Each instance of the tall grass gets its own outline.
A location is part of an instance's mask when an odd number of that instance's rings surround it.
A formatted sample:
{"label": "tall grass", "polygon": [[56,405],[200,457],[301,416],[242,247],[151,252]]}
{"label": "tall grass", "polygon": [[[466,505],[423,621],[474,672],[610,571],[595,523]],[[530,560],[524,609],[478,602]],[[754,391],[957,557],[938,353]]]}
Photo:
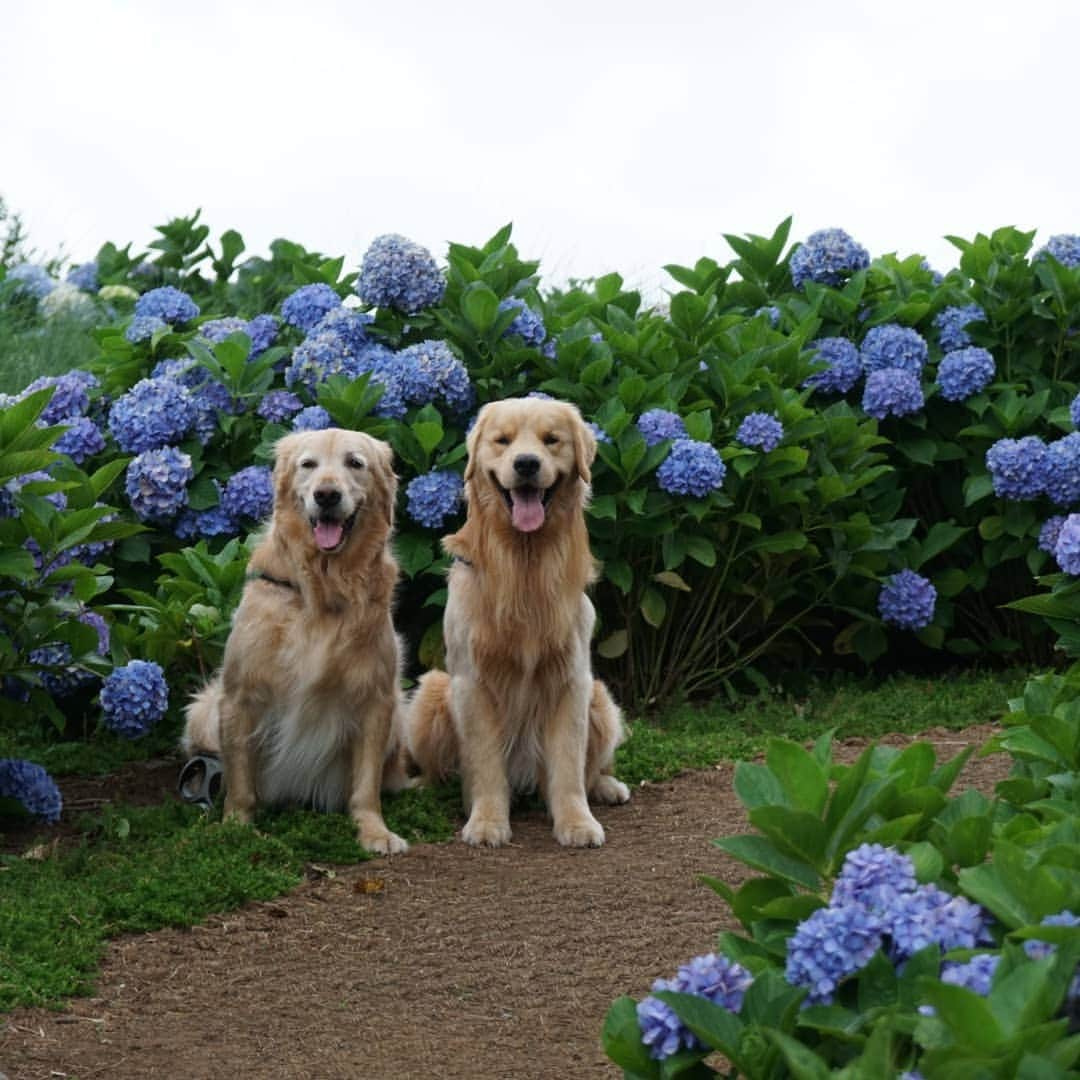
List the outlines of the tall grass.
{"label": "tall grass", "polygon": [[88,328],[77,320],[58,316],[37,327],[28,327],[22,318],[7,312],[0,312],[0,393],[16,393],[37,377],[44,375],[59,375],[84,365],[96,355],[96,345]]}

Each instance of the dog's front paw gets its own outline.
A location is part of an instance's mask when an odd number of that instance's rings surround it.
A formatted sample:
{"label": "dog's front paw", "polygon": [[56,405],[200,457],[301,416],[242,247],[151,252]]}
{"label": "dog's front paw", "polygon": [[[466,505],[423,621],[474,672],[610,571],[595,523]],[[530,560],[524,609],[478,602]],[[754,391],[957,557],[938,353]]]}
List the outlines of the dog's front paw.
{"label": "dog's front paw", "polygon": [[251,824],[253,820],[253,811],[250,807],[231,804],[227,798],[223,812],[223,820],[227,822],[246,825]]}
{"label": "dog's front paw", "polygon": [[409,844],[405,840],[388,829],[384,827],[380,829],[360,829],[358,833],[358,843],[365,849],[375,854],[382,855],[389,855],[402,854],[408,851]]}
{"label": "dog's front paw", "polygon": [[630,799],[630,791],[627,785],[610,774],[604,774],[599,777],[589,793],[590,800],[596,803],[607,805],[615,805],[625,803]]}
{"label": "dog's front paw", "polygon": [[462,839],[467,843],[473,846],[499,847],[509,843],[512,834],[508,821],[488,818],[479,818],[473,814],[462,831]]}
{"label": "dog's front paw", "polygon": [[587,815],[556,822],[554,829],[554,835],[560,845],[575,847],[598,847],[603,845],[605,841],[605,835],[602,826],[592,816]]}

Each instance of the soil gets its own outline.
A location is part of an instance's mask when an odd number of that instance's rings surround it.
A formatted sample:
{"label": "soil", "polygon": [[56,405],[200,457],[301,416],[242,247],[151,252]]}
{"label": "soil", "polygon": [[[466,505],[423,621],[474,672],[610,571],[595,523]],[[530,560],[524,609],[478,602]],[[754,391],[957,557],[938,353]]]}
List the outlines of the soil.
{"label": "soil", "polygon": [[[188,930],[169,929],[110,941],[95,997],[72,1000],[67,1011],[21,1010],[10,1014],[0,1032],[0,1071],[12,1080],[160,1078],[493,1078],[519,1080],[619,1076],[602,1052],[599,1035],[605,1012],[619,994],[645,995],[654,977],[671,975],[679,964],[714,947],[718,930],[735,928],[722,901],[695,879],[703,872],[737,884],[746,872],[710,845],[712,838],[746,830],[745,816],[731,789],[732,767],[728,764],[637,789],[626,806],[597,809],[609,840],[598,850],[561,850],[539,811],[514,817],[514,841],[505,849],[477,851],[459,843],[414,846],[409,854],[323,873],[276,901],[252,904]],[[959,784],[990,791],[1008,763],[1001,755],[970,761]],[[960,732],[928,731],[942,759],[990,736],[983,726]],[[129,798],[142,785],[159,793],[165,770],[159,762],[124,776]],[[844,743],[838,756],[852,758],[866,743]]]}

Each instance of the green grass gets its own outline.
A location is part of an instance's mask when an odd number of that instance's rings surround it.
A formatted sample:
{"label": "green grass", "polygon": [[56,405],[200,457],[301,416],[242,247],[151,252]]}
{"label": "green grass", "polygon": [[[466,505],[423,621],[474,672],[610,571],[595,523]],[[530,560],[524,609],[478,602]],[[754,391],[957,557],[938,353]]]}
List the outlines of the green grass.
{"label": "green grass", "polygon": [[[348,816],[293,810],[262,812],[254,829],[227,825],[192,808],[172,803],[158,807],[112,808],[80,819],[81,842],[41,861],[12,856],[0,856],[0,1011],[22,1005],[59,1006],[67,996],[91,993],[104,941],[120,933],[196,924],[210,914],[236,908],[248,900],[271,898],[296,887],[307,864],[349,864],[365,859]],[[936,726],[955,728],[996,720],[1026,679],[1017,672],[929,679],[897,678],[877,687],[851,682],[815,690],[803,699],[759,697],[734,708],[717,704],[677,709],[654,721],[638,720],[617,759],[617,774],[628,783],[669,778],[680,771],[756,754],[770,734],[805,740],[833,727],[839,738],[919,731]],[[176,744],[174,730],[131,744],[100,733],[85,742],[51,743],[33,726],[0,735],[0,756],[27,756],[57,771],[105,772],[134,757],[154,756]],[[460,789],[450,785],[384,798],[388,825],[409,840],[450,840],[460,816]]]}
{"label": "green grass", "polygon": [[87,327],[75,320],[58,317],[48,321],[38,328],[26,329],[4,313],[0,318],[0,393],[15,393],[21,390],[31,381],[41,375],[59,375],[84,366],[98,354],[97,346]]}

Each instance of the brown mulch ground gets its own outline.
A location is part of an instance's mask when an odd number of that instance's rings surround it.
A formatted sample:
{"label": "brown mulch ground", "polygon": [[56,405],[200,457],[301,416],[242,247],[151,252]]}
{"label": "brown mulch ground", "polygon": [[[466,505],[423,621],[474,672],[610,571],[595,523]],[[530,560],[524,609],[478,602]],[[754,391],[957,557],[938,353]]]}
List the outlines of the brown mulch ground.
{"label": "brown mulch ground", "polygon": [[[609,839],[602,850],[562,850],[540,813],[517,816],[511,847],[479,852],[459,843],[415,846],[408,855],[345,868],[273,902],[256,903],[187,931],[169,930],[120,938],[109,944],[96,997],[74,1000],[65,1014],[23,1009],[9,1015],[0,1033],[0,1071],[13,1080],[159,1078],[495,1078],[517,1080],[618,1076],[600,1048],[599,1032],[608,1005],[620,994],[642,995],[656,976],[672,974],[678,964],[713,947],[716,931],[732,927],[724,903],[694,879],[703,872],[737,883],[744,871],[709,845],[712,838],[744,830],[745,818],[731,788],[732,768],[726,765],[637,789],[629,805],[597,811]],[[990,736],[989,727],[929,734],[942,759]],[[997,756],[970,762],[960,784],[988,790],[1003,774],[1004,758]],[[864,743],[845,743],[841,757],[854,756]]]}

